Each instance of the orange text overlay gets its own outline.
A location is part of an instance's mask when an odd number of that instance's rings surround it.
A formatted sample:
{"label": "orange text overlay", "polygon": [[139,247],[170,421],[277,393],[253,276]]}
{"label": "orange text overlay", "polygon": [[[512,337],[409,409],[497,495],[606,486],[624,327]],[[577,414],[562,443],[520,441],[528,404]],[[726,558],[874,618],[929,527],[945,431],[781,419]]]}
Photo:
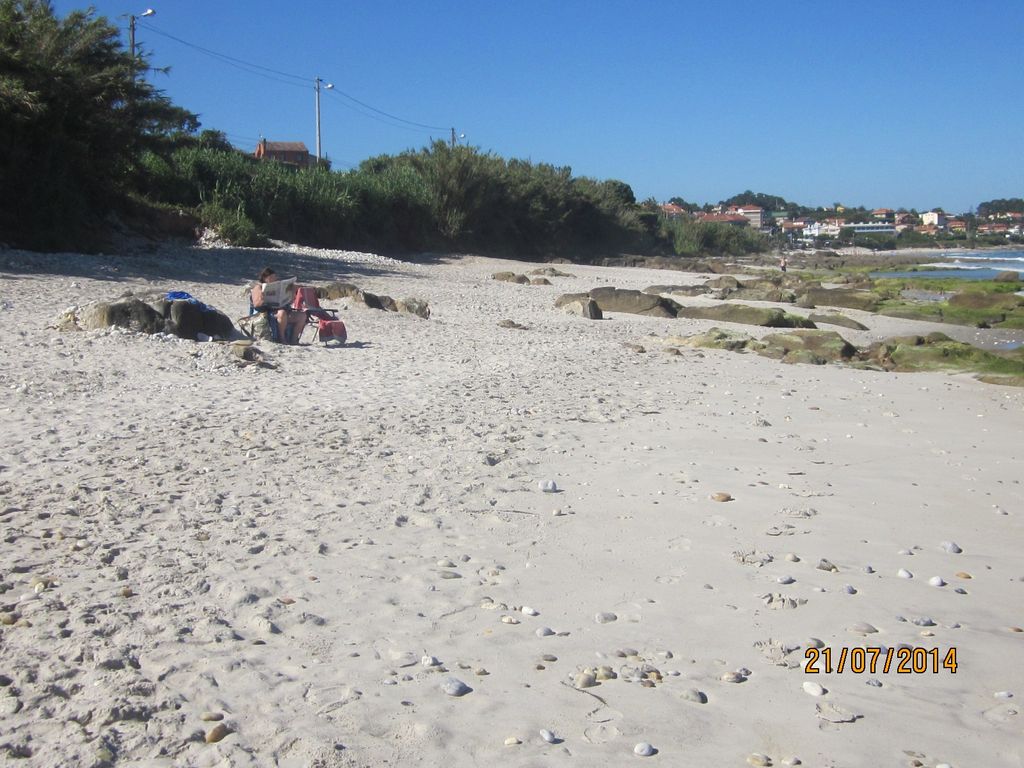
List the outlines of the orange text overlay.
{"label": "orange text overlay", "polygon": [[854,673],[881,674],[923,674],[928,673],[937,674],[943,671],[955,674],[957,669],[957,650],[955,646],[944,650],[937,648],[911,647],[890,648],[874,647],[832,648],[806,648],[805,655],[805,672],[809,674]]}

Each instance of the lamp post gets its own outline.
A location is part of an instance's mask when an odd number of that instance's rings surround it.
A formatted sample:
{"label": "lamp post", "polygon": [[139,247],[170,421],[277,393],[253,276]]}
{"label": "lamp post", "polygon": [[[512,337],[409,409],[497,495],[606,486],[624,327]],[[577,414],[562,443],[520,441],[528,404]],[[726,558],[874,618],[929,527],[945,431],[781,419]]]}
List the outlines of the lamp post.
{"label": "lamp post", "polygon": [[129,15],[129,35],[131,55],[134,61],[136,55],[136,49],[135,38],[136,22],[137,18],[142,18],[155,15],[156,11],[150,8],[137,16],[133,14]]}
{"label": "lamp post", "polygon": [[321,131],[320,108],[320,97],[321,83],[324,83],[323,87],[328,90],[334,88],[333,84],[325,82],[322,78],[316,76],[315,81],[316,143],[316,155],[318,166],[321,159]]}

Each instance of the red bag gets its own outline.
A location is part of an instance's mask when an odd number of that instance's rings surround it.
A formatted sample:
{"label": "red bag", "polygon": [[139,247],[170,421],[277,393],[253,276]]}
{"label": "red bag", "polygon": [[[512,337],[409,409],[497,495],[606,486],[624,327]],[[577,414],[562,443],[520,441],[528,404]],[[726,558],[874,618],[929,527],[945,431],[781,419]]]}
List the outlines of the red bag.
{"label": "red bag", "polygon": [[341,320],[331,319],[319,319],[318,324],[317,339],[322,342],[336,341],[343,344],[347,338],[347,333],[345,325]]}

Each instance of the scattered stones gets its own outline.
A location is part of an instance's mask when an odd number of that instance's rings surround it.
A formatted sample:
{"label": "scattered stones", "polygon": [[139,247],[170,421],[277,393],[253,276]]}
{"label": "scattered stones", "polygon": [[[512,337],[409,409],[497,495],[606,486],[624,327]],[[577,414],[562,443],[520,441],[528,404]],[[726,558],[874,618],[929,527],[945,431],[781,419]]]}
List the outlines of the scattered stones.
{"label": "scattered stones", "polygon": [[802,687],[805,692],[812,696],[819,697],[825,694],[826,690],[818,683],[811,681],[807,681],[802,684]]}
{"label": "scattered stones", "polygon": [[595,673],[596,679],[600,681],[603,681],[617,678],[617,673],[609,666],[602,665],[598,667]]}
{"label": "scattered stones", "polygon": [[424,655],[421,659],[421,665],[426,668],[430,668],[440,666],[441,664],[440,660],[436,657],[431,655]]}
{"label": "scattered stones", "polygon": [[462,681],[454,677],[448,676],[442,681],[440,687],[443,693],[453,697],[461,697],[471,692],[474,690]]}
{"label": "scattered stones", "polygon": [[510,615],[505,615],[501,617],[501,622],[507,624],[512,625],[516,625],[520,624],[520,620]]}
{"label": "scattered stones", "polygon": [[551,636],[556,634],[554,630],[550,628],[545,626],[546,627],[541,627],[534,631],[537,637],[546,637]]}
{"label": "scattered stones", "polygon": [[539,611],[527,606],[524,606],[519,609],[525,615],[532,616],[534,617],[539,615]]}
{"label": "scattered stones", "polygon": [[634,754],[638,756],[645,757],[654,755],[656,751],[654,747],[649,743],[646,742],[642,742],[635,745],[634,750]]}
{"label": "scattered stones", "polygon": [[514,736],[508,736],[504,741],[504,746],[512,746],[519,745],[522,743],[520,739]]}
{"label": "scattered stones", "polygon": [[815,568],[823,571],[836,573],[839,571],[838,567],[833,564],[828,559],[821,558]]}
{"label": "scattered stones", "polygon": [[752,565],[756,567],[762,567],[767,564],[771,563],[774,559],[771,554],[757,551],[733,551],[733,559],[744,565]]}
{"label": "scattered stones", "polygon": [[539,732],[540,737],[546,742],[552,744],[557,742],[557,738],[553,732],[547,729],[541,729]]}
{"label": "scattered stones", "polygon": [[912,579],[913,575],[908,569],[900,568],[897,572],[897,576],[901,578],[908,579]]}
{"label": "scattered stones", "polygon": [[945,541],[940,544],[942,549],[949,553],[954,554],[958,554],[962,553],[962,549],[954,542],[950,541]]}
{"label": "scattered stones", "polygon": [[555,493],[559,490],[557,485],[554,480],[543,480],[538,482],[538,489],[545,493]]}
{"label": "scattered stones", "polygon": [[784,575],[777,578],[777,582],[780,584],[786,585],[794,583],[796,581],[793,577],[788,575]]}
{"label": "scattered stones", "polygon": [[852,595],[857,594],[857,589],[851,585],[847,584],[843,586],[842,590],[844,593]]}
{"label": "scattered stones", "polygon": [[595,622],[599,624],[605,624],[615,622],[618,618],[617,614],[610,612],[598,612],[594,618]]}
{"label": "scattered stones", "polygon": [[946,585],[946,583],[942,577],[938,576],[934,576],[929,579],[928,584],[934,587],[942,587]]}
{"label": "scattered stones", "polygon": [[753,753],[747,757],[747,763],[758,768],[765,768],[773,765],[771,758],[761,753]]}
{"label": "scattered stones", "polygon": [[716,492],[710,496],[710,499],[717,502],[728,502],[734,500],[734,497],[730,494],[726,492]]}
{"label": "scattered stones", "polygon": [[963,571],[955,572],[955,576],[960,579],[969,580],[973,578],[969,573]]}
{"label": "scattered stones", "polygon": [[218,722],[223,720],[224,716],[222,713],[210,711],[205,711],[200,715],[200,719],[205,722]]}
{"label": "scattered stones", "polygon": [[723,673],[720,677],[721,681],[729,683],[741,683],[746,681],[746,676],[734,671],[732,671]]}
{"label": "scattered stones", "polygon": [[806,604],[807,600],[804,598],[795,598],[784,595],[780,593],[769,593],[759,596],[765,605],[773,609],[794,609]]}
{"label": "scattered stones", "polygon": [[785,555],[785,559],[790,562],[800,562],[799,556],[794,553],[788,553]]}

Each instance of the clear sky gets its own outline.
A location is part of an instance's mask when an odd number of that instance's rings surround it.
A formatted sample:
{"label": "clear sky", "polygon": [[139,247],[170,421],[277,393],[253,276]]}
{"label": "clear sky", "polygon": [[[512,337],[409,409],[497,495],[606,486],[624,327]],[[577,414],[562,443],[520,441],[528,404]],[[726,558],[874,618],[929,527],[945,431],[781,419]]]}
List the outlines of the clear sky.
{"label": "clear sky", "polygon": [[[138,20],[137,40],[157,67],[171,66],[169,75],[151,74],[152,80],[178,104],[199,114],[204,128],[223,130],[236,145],[252,151],[258,138],[303,141],[315,151],[314,77],[319,76],[336,86],[321,97],[322,150],[342,170],[375,155],[421,148],[433,138],[448,139],[452,126],[469,144],[500,155],[571,167],[575,175],[629,182],[638,199],[680,196],[695,203],[716,202],[749,188],[808,205],[856,205],[963,211],[986,199],[1024,196],[1024,0],[954,0],[727,2],[620,0],[454,0],[369,2],[157,0],[95,0],[96,11],[127,28],[123,14],[156,10],[156,15]],[[53,5],[60,15],[85,4],[60,0]],[[225,60],[223,55],[277,71],[267,72]],[[348,98],[408,122],[392,120]]]}

